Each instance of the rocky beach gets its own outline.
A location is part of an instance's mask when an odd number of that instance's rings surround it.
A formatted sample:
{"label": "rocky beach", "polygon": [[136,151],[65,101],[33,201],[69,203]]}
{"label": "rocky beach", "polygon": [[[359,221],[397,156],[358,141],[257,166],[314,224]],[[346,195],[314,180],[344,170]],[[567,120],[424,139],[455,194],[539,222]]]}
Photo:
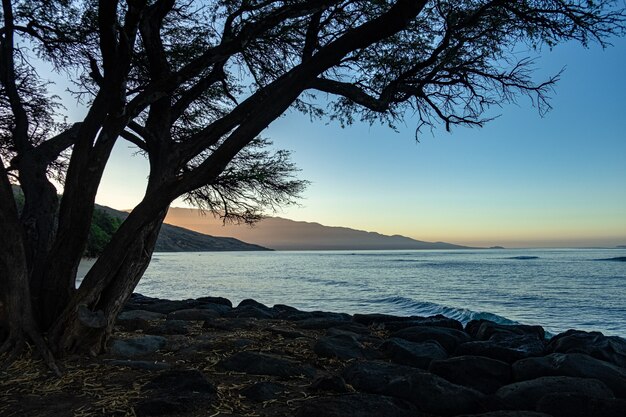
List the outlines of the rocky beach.
{"label": "rocky beach", "polygon": [[271,416],[326,417],[422,416],[561,417],[593,416],[622,417],[626,414],[626,339],[597,332],[570,330],[546,340],[544,329],[539,326],[497,324],[486,320],[474,320],[465,325],[440,315],[429,317],[302,311],[286,305],[266,306],[253,300],[244,300],[234,308],[229,300],[217,296],[178,301],[150,298],[134,293],[120,316],[106,355],[90,358],[79,356],[62,359],[63,375],[60,379],[49,372],[41,362],[27,356],[0,373],[0,416]]}

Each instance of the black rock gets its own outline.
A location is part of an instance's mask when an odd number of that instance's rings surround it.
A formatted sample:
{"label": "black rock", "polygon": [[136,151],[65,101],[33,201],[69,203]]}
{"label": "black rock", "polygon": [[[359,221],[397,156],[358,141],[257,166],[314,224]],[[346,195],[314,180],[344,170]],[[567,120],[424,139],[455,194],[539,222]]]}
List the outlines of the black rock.
{"label": "black rock", "polygon": [[242,307],[250,306],[265,310],[270,310],[270,307],[267,306],[255,300],[251,299],[244,299],[238,304],[237,308]]}
{"label": "black rock", "polygon": [[485,411],[484,406],[485,396],[477,391],[451,383],[440,377],[415,368],[381,362],[357,362],[345,369],[342,375],[347,383],[359,391],[375,394],[397,397],[412,402],[421,411],[428,413],[445,416],[453,416],[458,414]]}
{"label": "black rock", "polygon": [[448,353],[452,353],[460,343],[471,342],[471,338],[464,332],[457,329],[428,326],[416,326],[402,329],[390,335],[395,338],[401,338],[413,342],[424,342],[430,340],[438,342]]}
{"label": "black rock", "polygon": [[239,352],[219,362],[218,367],[225,370],[240,372],[244,372],[255,375],[267,375],[288,378],[302,376],[313,377],[315,374],[315,369],[308,365],[304,365],[296,361],[273,355],[248,351]]}
{"label": "black rock", "polygon": [[258,324],[255,319],[251,318],[241,317],[243,318],[222,318],[207,320],[204,322],[203,327],[205,329],[214,329],[226,331],[231,331],[241,329],[254,329],[258,327]]}
{"label": "black rock", "polygon": [[203,303],[194,299],[182,300],[167,300],[153,299],[149,302],[145,302],[140,304],[133,304],[131,300],[126,306],[127,310],[141,309],[164,314],[168,314],[174,311],[195,308]]}
{"label": "black rock", "polygon": [[343,316],[337,316],[333,315],[328,317],[314,317],[297,321],[296,321],[295,325],[300,328],[305,329],[327,329],[332,327],[336,327],[347,323],[350,319]]}
{"label": "black rock", "polygon": [[595,398],[583,395],[570,393],[558,393],[545,395],[537,404],[537,410],[551,415],[554,417],[622,417],[626,416],[626,400],[620,399],[605,399]]}
{"label": "black rock", "polygon": [[148,331],[152,326],[151,322],[143,319],[139,318],[135,319],[117,320],[116,325],[128,332],[133,332],[139,330],[144,331]]}
{"label": "black rock", "polygon": [[239,306],[224,313],[223,314],[224,317],[244,318],[267,319],[271,319],[275,318],[275,313],[270,309],[266,307],[265,308],[261,308],[254,305],[248,305],[250,304],[242,305],[240,304]]}
{"label": "black rock", "polygon": [[346,393],[351,391],[342,377],[335,375],[331,375],[318,378],[313,381],[309,389],[315,391],[330,391],[338,393]]}
{"label": "black rock", "polygon": [[575,353],[568,354],[554,353],[544,357],[530,358],[518,361],[513,364],[513,375],[515,380],[518,381],[533,379],[544,376],[566,376],[590,378],[598,379],[606,384],[613,392],[616,397],[626,398],[626,369],[617,366],[610,363],[592,357],[585,354]]}
{"label": "black rock", "polygon": [[295,413],[295,417],[379,417],[383,416],[388,417],[416,417],[416,408],[411,404],[402,400],[385,396],[356,393],[352,394],[330,397],[318,397],[305,401],[302,405]]}
{"label": "black rock", "polygon": [[380,346],[380,350],[384,352],[393,362],[418,368],[427,369],[431,362],[436,359],[444,359],[448,357],[447,353],[439,343],[435,341],[429,341],[417,343],[398,338],[393,338],[386,341]]}
{"label": "black rock", "polygon": [[598,380],[593,379],[562,376],[554,376],[550,377],[543,377],[527,381],[519,382],[508,385],[502,387],[496,392],[496,396],[501,399],[508,409],[535,410],[540,400],[546,395],[554,393],[574,393],[596,398],[613,398],[613,393],[605,384]]}
{"label": "black rock", "polygon": [[450,382],[471,388],[486,394],[491,394],[501,387],[511,382],[511,366],[507,363],[486,357],[474,356],[461,356],[442,360],[436,360],[432,361],[428,370],[433,373],[444,378]]}
{"label": "black rock", "polygon": [[332,335],[331,332],[336,332],[336,334],[341,334],[338,332],[347,332],[361,336],[367,336],[371,335],[371,330],[366,326],[356,323],[349,322],[345,323],[342,323],[338,325],[327,330],[327,335]]}
{"label": "black rock", "polygon": [[368,354],[366,349],[354,336],[346,335],[339,335],[335,336],[327,336],[319,338],[314,345],[313,349],[316,354],[321,357],[344,359],[360,359],[367,358]]}
{"label": "black rock", "polygon": [[489,320],[480,319],[482,320],[473,320],[467,323],[465,327],[465,331],[477,340],[488,340],[495,334],[500,334],[533,335],[542,340],[545,338],[545,331],[541,326],[521,325],[509,325],[499,324]]}
{"label": "black rock", "polygon": [[109,349],[111,354],[128,358],[137,357],[153,353],[165,347],[168,340],[161,336],[143,335],[130,339],[113,339],[111,340]]}
{"label": "black rock", "polygon": [[232,302],[229,300],[225,298],[221,297],[215,297],[208,296],[204,297],[201,297],[196,300],[204,304],[205,303],[215,304],[222,305],[232,308]]}
{"label": "black rock", "polygon": [[151,311],[143,310],[132,310],[130,311],[126,311],[121,313],[117,318],[117,322],[123,321],[139,319],[147,321],[165,319],[167,315]]}
{"label": "black rock", "polygon": [[243,389],[240,391],[242,395],[250,400],[257,402],[262,402],[278,398],[287,388],[283,385],[278,383],[268,382],[259,382]]}
{"label": "black rock", "polygon": [[160,324],[155,326],[151,326],[146,332],[151,334],[158,335],[188,335],[191,331],[190,326],[188,321],[182,320],[167,320]]}
{"label": "black rock", "polygon": [[552,338],[547,347],[547,351],[551,353],[584,353],[595,358],[609,362],[626,369],[626,339],[615,336],[605,336],[599,332],[587,332],[576,330],[569,330]]}
{"label": "black rock", "polygon": [[474,356],[483,356],[509,363],[512,363],[521,359],[543,355],[545,351],[543,340],[534,335],[520,335],[509,333],[495,333],[489,340],[468,342],[460,344],[456,349],[454,353],[455,356],[463,356],[467,355]]}
{"label": "black rock", "polygon": [[354,322],[367,326],[393,322],[401,322],[412,321],[416,319],[420,319],[422,317],[414,316],[399,316],[384,314],[379,314],[375,313],[373,314],[354,314],[353,319]]}
{"label": "black rock", "polygon": [[308,337],[304,334],[300,332],[291,329],[279,327],[268,327],[266,330],[272,333],[283,337],[287,339],[305,338]]}
{"label": "black rock", "polygon": [[232,308],[225,304],[211,303],[202,303],[204,304],[200,304],[196,307],[197,309],[210,310],[222,315],[232,310]]}
{"label": "black rock", "polygon": [[448,318],[442,315],[434,315],[436,316],[424,317],[411,317],[411,320],[395,321],[382,323],[382,326],[387,330],[392,331],[396,331],[410,327],[423,326],[452,329],[462,331],[463,327],[459,321]]}
{"label": "black rock", "polygon": [[167,320],[175,320],[198,321],[203,321],[208,320],[219,317],[221,315],[216,311],[208,309],[193,308],[191,309],[186,309],[174,311],[167,315]]}

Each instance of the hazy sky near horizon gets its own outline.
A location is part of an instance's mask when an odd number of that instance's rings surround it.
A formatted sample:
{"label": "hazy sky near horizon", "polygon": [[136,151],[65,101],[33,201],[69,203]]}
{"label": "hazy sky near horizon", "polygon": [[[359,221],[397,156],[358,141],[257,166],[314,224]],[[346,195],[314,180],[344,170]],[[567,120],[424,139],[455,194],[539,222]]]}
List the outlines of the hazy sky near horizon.
{"label": "hazy sky near horizon", "polygon": [[[542,80],[566,67],[551,101],[553,108],[543,119],[525,96],[516,104],[493,110],[491,115],[502,115],[482,128],[455,128],[448,134],[443,127],[421,133],[419,144],[415,140],[416,120],[409,117],[398,133],[382,126],[357,123],[342,130],[336,123],[310,122],[308,117],[293,111],[273,123],[264,133],[279,148],[291,150],[293,159],[301,170],[300,177],[311,182],[298,206],[289,207],[274,215],[292,219],[407,236],[417,239],[483,246],[500,245],[509,247],[602,246],[626,245],[626,54],[626,39],[613,39],[614,47],[604,50],[594,44],[587,50],[574,43],[543,51],[537,62],[536,79]],[[147,165],[142,156],[131,156],[137,150],[120,140],[113,153],[97,198],[98,203],[121,209],[132,208],[141,198],[146,183]],[[78,115],[81,109],[67,107]]]}

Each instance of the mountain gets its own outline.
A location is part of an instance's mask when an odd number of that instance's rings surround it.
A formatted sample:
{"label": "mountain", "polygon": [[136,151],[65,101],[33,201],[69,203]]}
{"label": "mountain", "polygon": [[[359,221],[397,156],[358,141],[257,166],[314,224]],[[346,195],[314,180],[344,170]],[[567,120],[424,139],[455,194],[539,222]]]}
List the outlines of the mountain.
{"label": "mountain", "polygon": [[443,242],[425,242],[398,235],[391,236],[343,227],[330,227],[315,223],[297,221],[276,217],[267,217],[252,227],[245,225],[223,225],[221,220],[211,215],[202,215],[197,209],[170,208],[165,221],[192,230],[216,236],[231,236],[245,241],[278,250],[381,250],[438,249],[471,249],[467,247]]}
{"label": "mountain", "polygon": [[[216,237],[168,224],[163,224],[161,228],[154,252],[172,252],[215,251],[266,251],[270,249],[257,245],[247,243],[232,237]],[[102,210],[111,216],[123,220],[128,216],[128,213],[120,211],[104,206],[96,205],[96,209]]]}

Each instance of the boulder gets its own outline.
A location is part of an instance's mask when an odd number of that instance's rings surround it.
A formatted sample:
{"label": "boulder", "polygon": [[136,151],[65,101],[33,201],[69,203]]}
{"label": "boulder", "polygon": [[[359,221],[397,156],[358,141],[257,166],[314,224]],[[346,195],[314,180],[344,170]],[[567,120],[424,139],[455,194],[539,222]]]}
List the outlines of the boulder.
{"label": "boulder", "polygon": [[391,334],[392,337],[397,338],[401,338],[413,342],[423,342],[431,340],[439,343],[449,354],[453,352],[459,344],[471,341],[471,338],[464,332],[456,329],[430,326],[415,326],[402,329]]}
{"label": "boulder", "polygon": [[247,307],[251,306],[259,309],[266,310],[270,310],[270,307],[269,307],[265,305],[264,304],[252,299],[244,299],[238,304],[237,308]]}
{"label": "boulder", "polygon": [[414,317],[410,320],[402,321],[394,321],[382,323],[382,325],[386,330],[393,331],[391,332],[411,327],[420,326],[424,326],[440,328],[447,328],[462,331],[463,327],[459,321],[448,318],[442,315],[434,315],[436,316],[424,317]]}
{"label": "boulder", "polygon": [[167,320],[175,320],[198,321],[204,321],[219,317],[221,315],[216,311],[208,309],[193,308],[191,309],[186,309],[174,311],[167,315]]}
{"label": "boulder", "polygon": [[275,313],[271,309],[267,308],[260,308],[254,305],[241,305],[237,307],[228,311],[223,314],[224,317],[235,318],[244,318],[267,319],[271,319],[275,318]]}
{"label": "boulder", "polygon": [[599,332],[588,332],[576,330],[569,330],[552,338],[546,348],[549,353],[584,353],[595,358],[609,362],[626,369],[626,339],[615,336],[605,336]]}
{"label": "boulder", "polygon": [[542,340],[545,338],[545,331],[541,326],[521,325],[518,324],[512,325],[499,324],[489,320],[479,319],[481,320],[472,320],[466,324],[465,331],[474,338],[478,340],[488,340],[495,334],[500,334],[504,333],[508,334],[525,335],[533,335]]}
{"label": "boulder", "polygon": [[326,321],[327,322],[336,322],[340,323],[351,322],[352,318],[349,314],[320,311],[300,311],[286,310],[275,310],[277,313],[277,318],[285,320],[300,322],[307,320],[319,319],[320,322]]}
{"label": "boulder", "polygon": [[411,404],[405,401],[399,399],[386,396],[375,395],[359,393],[329,397],[316,397],[303,402],[299,409],[296,410],[295,417],[377,417],[383,416],[388,417],[413,417],[417,416],[415,407]]}
{"label": "boulder", "polygon": [[506,408],[525,410],[536,410],[537,405],[542,398],[546,395],[554,393],[574,393],[596,398],[613,398],[613,393],[605,384],[598,380],[593,379],[561,376],[554,376],[550,377],[543,377],[527,381],[518,382],[508,385],[502,387],[496,392],[496,396],[505,404]]}
{"label": "boulder", "polygon": [[448,357],[447,353],[440,344],[435,341],[428,341],[420,343],[416,343],[398,338],[393,338],[386,341],[380,346],[380,350],[384,352],[393,362],[418,368],[427,369],[431,362],[436,359],[444,359]]}
{"label": "boulder", "polygon": [[356,390],[373,394],[397,397],[411,402],[421,411],[428,413],[445,416],[454,416],[459,414],[484,411],[484,395],[474,390],[451,383],[440,377],[415,368],[381,362],[369,362],[356,362],[346,368],[342,375],[348,384],[352,385]]}
{"label": "boulder", "polygon": [[112,339],[109,349],[111,354],[128,358],[137,357],[153,353],[165,347],[167,343],[167,339],[161,336],[145,335],[139,336],[130,339]]}
{"label": "boulder", "polygon": [[254,402],[262,402],[278,398],[282,393],[286,391],[286,387],[282,384],[271,382],[260,382],[242,389],[240,392],[243,396]]}
{"label": "boulder", "polygon": [[222,360],[218,363],[218,367],[224,370],[230,371],[243,372],[255,375],[267,375],[287,378],[303,376],[312,377],[315,375],[315,369],[308,365],[304,365],[296,361],[273,355],[248,351],[236,353],[228,358]]}
{"label": "boulder", "polygon": [[165,319],[167,315],[151,311],[143,310],[132,310],[130,311],[125,311],[120,314],[117,319],[118,321],[133,320],[138,319],[147,321]]}
{"label": "boulder", "polygon": [[200,297],[195,300],[204,304],[213,304],[222,305],[227,307],[232,308],[232,302],[229,300],[225,298],[221,297],[215,297],[208,296],[204,297]]}
{"label": "boulder", "polygon": [[258,327],[258,323],[255,319],[251,318],[241,317],[243,318],[222,318],[207,320],[203,323],[203,329],[212,329],[226,331],[232,331],[242,329],[254,329]]}
{"label": "boulder", "polygon": [[334,374],[329,376],[325,376],[315,379],[310,386],[309,389],[313,391],[330,391],[338,393],[346,393],[351,391],[343,378]]}
{"label": "boulder", "polygon": [[354,314],[353,319],[354,322],[367,326],[374,325],[378,325],[386,323],[395,322],[399,322],[414,321],[423,317],[413,316],[399,316],[384,314],[372,313],[374,314]]}
{"label": "boulder", "polygon": [[145,332],[149,330],[152,326],[151,322],[140,318],[133,319],[119,320],[115,324],[125,331],[130,332],[134,332],[139,330]]}
{"label": "boulder", "polygon": [[342,323],[338,325],[327,330],[327,335],[332,335],[331,332],[335,332],[336,334],[340,334],[340,332],[347,332],[361,336],[371,336],[371,330],[366,326],[356,323],[348,322],[346,323]]}
{"label": "boulder", "polygon": [[362,359],[368,357],[367,349],[353,336],[347,335],[342,335],[320,337],[314,345],[312,350],[320,357],[344,359]]}
{"label": "boulder", "polygon": [[350,319],[343,316],[337,316],[333,315],[326,317],[314,317],[296,321],[295,325],[300,328],[305,329],[319,330],[324,329],[328,329],[332,327],[336,327],[348,323]]}
{"label": "boulder", "polygon": [[622,399],[605,399],[595,398],[579,394],[569,393],[555,393],[544,396],[537,404],[537,410],[551,415],[555,417],[622,417],[626,416],[626,400]]}
{"label": "boulder", "polygon": [[507,363],[486,357],[474,356],[461,356],[442,360],[435,360],[431,362],[428,370],[433,373],[455,384],[465,386],[476,390],[486,394],[491,394],[501,387],[511,382],[511,366]]}
{"label": "boulder", "polygon": [[184,320],[167,320],[155,326],[151,326],[146,332],[151,334],[158,335],[188,335],[191,331],[189,322]]}
{"label": "boulder", "polygon": [[517,381],[527,380],[545,376],[565,376],[591,378],[597,379],[605,383],[613,392],[616,397],[626,398],[626,369],[592,357],[585,354],[575,353],[568,354],[554,353],[544,357],[530,358],[515,362],[512,366],[514,379]]}
{"label": "boulder", "polygon": [[306,338],[307,336],[301,332],[296,331],[288,328],[278,327],[270,327],[266,328],[266,330],[274,334],[282,337],[288,339]]}
{"label": "boulder", "polygon": [[534,335],[521,335],[505,333],[495,333],[489,340],[468,342],[460,344],[454,352],[454,356],[463,356],[467,355],[476,356],[483,356],[510,363],[529,357],[540,356],[544,354],[544,346],[543,341]]}
{"label": "boulder", "polygon": [[[174,311],[194,308],[203,303],[196,300],[191,299],[185,300],[168,300],[152,299],[152,301],[144,303],[139,305],[127,304],[126,306],[127,310],[140,309],[163,314],[168,314]],[[131,308],[133,307],[139,307],[137,308]]]}

